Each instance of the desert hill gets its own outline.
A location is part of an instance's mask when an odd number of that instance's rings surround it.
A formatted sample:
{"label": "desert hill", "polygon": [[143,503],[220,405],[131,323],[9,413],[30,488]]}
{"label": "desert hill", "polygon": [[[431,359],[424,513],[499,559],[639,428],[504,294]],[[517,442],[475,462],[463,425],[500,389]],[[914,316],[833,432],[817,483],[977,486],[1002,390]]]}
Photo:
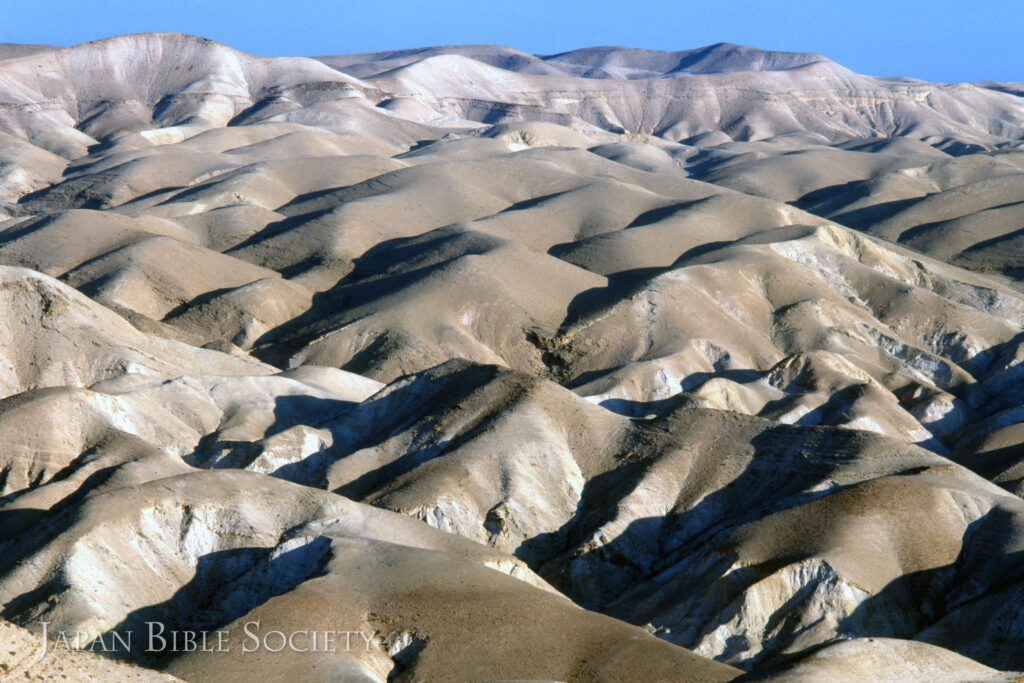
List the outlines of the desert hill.
{"label": "desert hill", "polygon": [[[69,47],[0,46],[0,628],[16,643],[4,665],[31,678],[83,670],[94,676],[165,673],[187,681],[264,680],[1010,680],[1024,669],[1024,388],[1024,103],[1012,84],[945,84],[858,75],[820,55],[776,52],[724,43],[675,53],[604,46],[542,56],[481,44],[319,57],[260,58],[187,34],[136,34]],[[256,620],[282,630],[345,628],[371,637],[361,650],[240,654],[245,625]],[[230,632],[231,653],[138,648],[148,621],[182,630]],[[25,660],[42,624],[76,635],[77,648],[131,632],[137,645],[104,654],[62,650],[49,665]]]}

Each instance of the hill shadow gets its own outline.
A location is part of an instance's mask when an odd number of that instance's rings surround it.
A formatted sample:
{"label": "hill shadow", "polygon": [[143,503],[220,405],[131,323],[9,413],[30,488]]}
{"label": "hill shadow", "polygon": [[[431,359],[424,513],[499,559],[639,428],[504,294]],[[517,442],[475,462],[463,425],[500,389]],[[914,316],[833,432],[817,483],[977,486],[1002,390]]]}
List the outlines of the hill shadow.
{"label": "hill shadow", "polygon": [[[855,452],[845,448],[827,449],[834,442],[845,444],[847,436],[825,429],[779,425],[765,430],[753,438],[754,453],[742,471],[723,487],[710,491],[688,509],[671,511],[664,516],[633,519],[623,532],[610,541],[575,556],[569,564],[598,562],[600,571],[581,569],[580,574],[606,577],[608,572],[619,580],[599,589],[592,581],[576,582],[556,560],[562,553],[586,546],[596,531],[622,514],[621,501],[634,491],[664,454],[680,450],[691,451],[694,459],[713,457],[698,441],[691,443],[685,434],[688,423],[714,411],[686,406],[667,416],[635,422],[636,436],[625,445],[617,467],[590,479],[583,488],[576,513],[557,530],[523,541],[514,554],[579,604],[591,609],[605,609],[630,589],[678,564],[696,547],[711,543],[714,537],[747,522],[781,510],[792,508],[849,487],[844,485],[816,491],[806,490],[810,482],[824,481]],[[804,458],[798,448],[809,436],[815,445],[816,459]],[[638,549],[649,549],[652,555],[638,556]],[[719,570],[728,571],[728,563]]]}
{"label": "hill shadow", "polygon": [[[114,645],[113,651],[103,654],[118,659],[129,659],[144,666],[158,667],[172,657],[185,651],[184,640],[173,640],[172,632],[191,631],[200,643],[204,635],[223,628],[273,597],[287,593],[309,579],[322,575],[331,556],[329,537],[319,536],[304,544],[277,554],[274,548],[246,547],[210,552],[198,558],[193,577],[165,601],[132,610],[123,620],[100,636],[106,645]],[[217,642],[211,637],[208,642]]]}

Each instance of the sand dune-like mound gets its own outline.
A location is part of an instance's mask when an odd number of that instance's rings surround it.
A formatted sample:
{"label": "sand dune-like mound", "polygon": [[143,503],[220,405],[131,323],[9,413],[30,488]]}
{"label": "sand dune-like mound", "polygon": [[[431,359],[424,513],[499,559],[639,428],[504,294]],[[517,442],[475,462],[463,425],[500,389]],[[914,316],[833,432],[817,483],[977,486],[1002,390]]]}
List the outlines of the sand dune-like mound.
{"label": "sand dune-like mound", "polygon": [[1024,374],[1024,156],[1024,104],[1014,84],[941,84],[857,75],[821,55],[775,52],[725,43],[675,52],[601,46],[542,56],[500,46],[453,46],[322,57],[262,58],[186,34],[142,34],[68,47],[0,45],[0,627],[3,675],[50,680],[504,680],[1013,680],[1024,667]]}
{"label": "sand dune-like mound", "polygon": [[867,679],[902,681],[972,680],[977,681],[1014,681],[1020,677],[1014,673],[1003,673],[946,651],[915,641],[880,638],[846,640],[824,648],[774,674],[748,677],[748,680],[769,681],[859,681]]}

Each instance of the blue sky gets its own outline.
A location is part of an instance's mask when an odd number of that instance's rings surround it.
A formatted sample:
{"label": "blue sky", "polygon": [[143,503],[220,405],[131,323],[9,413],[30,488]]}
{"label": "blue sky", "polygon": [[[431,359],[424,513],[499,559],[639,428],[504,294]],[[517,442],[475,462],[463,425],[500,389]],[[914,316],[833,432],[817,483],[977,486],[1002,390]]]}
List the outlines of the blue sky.
{"label": "blue sky", "polygon": [[946,0],[706,0],[702,2],[656,0],[631,2],[555,0],[417,2],[413,0],[274,0],[0,0],[0,41],[68,45],[117,34],[148,31],[181,31],[204,36],[252,53],[266,55],[315,55],[463,43],[500,43],[535,53],[552,53],[592,45],[624,45],[657,49],[682,49],[726,41],[773,49],[819,52],[858,72],[874,75],[905,75],[946,82],[985,80],[1024,81],[1024,0],[977,0],[973,2]]}

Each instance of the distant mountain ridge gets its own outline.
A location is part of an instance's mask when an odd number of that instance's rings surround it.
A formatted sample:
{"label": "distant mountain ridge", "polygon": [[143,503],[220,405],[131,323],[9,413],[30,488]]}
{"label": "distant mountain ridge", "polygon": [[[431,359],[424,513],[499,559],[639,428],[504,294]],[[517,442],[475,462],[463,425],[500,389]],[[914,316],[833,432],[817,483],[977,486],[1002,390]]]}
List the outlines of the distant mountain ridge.
{"label": "distant mountain ridge", "polygon": [[626,80],[660,78],[681,74],[705,74],[750,71],[780,71],[830,61],[823,56],[811,53],[769,51],[725,42],[689,50],[667,51],[611,46],[591,47],[548,55],[533,55],[507,47],[487,45],[449,46],[346,55],[337,55],[317,57],[320,61],[359,78],[376,75],[383,64],[394,68],[439,55],[459,55],[502,69],[534,75],[560,75],[586,78]]}
{"label": "distant mountain ridge", "polygon": [[8,51],[23,55],[0,61],[0,130],[69,159],[82,155],[86,148],[110,137],[147,129],[181,126],[215,127],[277,121],[315,125],[336,133],[367,136],[400,144],[440,138],[454,130],[468,131],[495,124],[545,120],[580,131],[656,136],[671,142],[688,142],[711,133],[744,142],[793,135],[833,144],[865,138],[908,136],[937,146],[956,142],[991,150],[1024,139],[1024,102],[994,86],[948,85],[905,79],[883,79],[859,75],[819,55],[769,51],[726,43],[675,52],[609,47],[588,48],[540,57],[502,46],[454,46],[357,55],[269,58],[250,55],[208,40],[184,34],[160,33],[113,37],[67,48],[37,51],[21,46]]}

